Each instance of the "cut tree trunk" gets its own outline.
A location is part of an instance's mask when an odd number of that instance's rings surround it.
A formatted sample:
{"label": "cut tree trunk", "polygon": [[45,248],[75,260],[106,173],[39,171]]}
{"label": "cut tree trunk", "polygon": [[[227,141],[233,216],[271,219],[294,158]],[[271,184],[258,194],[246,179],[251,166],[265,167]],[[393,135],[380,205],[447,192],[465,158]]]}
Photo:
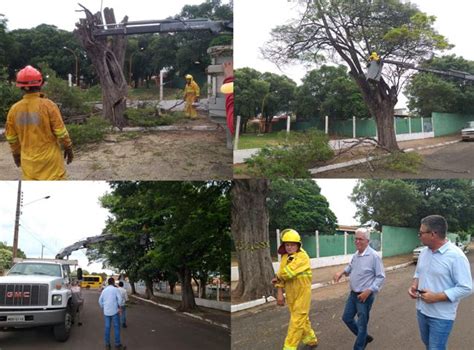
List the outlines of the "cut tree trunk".
{"label": "cut tree trunk", "polygon": [[235,180],[232,189],[232,233],[235,244],[239,268],[239,281],[233,295],[243,301],[253,300],[265,296],[269,296],[274,294],[274,289],[271,280],[274,276],[274,272],[270,253],[269,230],[269,217],[266,202],[268,195],[269,181],[262,179],[252,179],[248,180]]}
{"label": "cut tree trunk", "polygon": [[[99,78],[100,84],[102,89],[103,109],[103,116],[115,126],[121,129],[126,125],[126,120],[124,116],[124,112],[126,108],[126,100],[128,89],[123,70],[127,41],[124,35],[119,35],[111,37],[94,37],[93,33],[93,29],[103,24],[101,16],[99,12],[94,15],[86,8],[79,4],[85,10],[86,18],[75,24],[77,28],[74,33],[91,60]],[[116,22],[113,9],[105,8],[104,13],[106,24],[110,24],[109,28],[116,27]],[[128,20],[127,15],[121,22],[125,24]]]}
{"label": "cut tree trunk", "polygon": [[146,291],[145,289],[146,300],[147,299],[152,299],[150,298],[154,295],[153,292],[153,282],[150,280],[145,280]]}
{"label": "cut tree trunk", "polygon": [[181,284],[182,292],[182,298],[180,307],[180,311],[188,311],[196,308],[196,305],[194,296],[194,292],[192,288],[191,279],[192,281],[191,272],[188,267],[184,266],[179,269],[179,275]]}

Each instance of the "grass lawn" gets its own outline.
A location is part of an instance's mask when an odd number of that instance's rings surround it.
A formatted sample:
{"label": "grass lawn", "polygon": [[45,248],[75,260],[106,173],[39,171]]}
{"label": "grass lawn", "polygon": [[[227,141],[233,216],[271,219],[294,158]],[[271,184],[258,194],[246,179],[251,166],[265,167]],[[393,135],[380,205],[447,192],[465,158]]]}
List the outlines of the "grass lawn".
{"label": "grass lawn", "polygon": [[238,146],[238,150],[239,149],[262,148],[263,146],[270,145],[277,145],[282,138],[282,134],[275,132],[274,133],[262,134],[246,134],[240,135]]}

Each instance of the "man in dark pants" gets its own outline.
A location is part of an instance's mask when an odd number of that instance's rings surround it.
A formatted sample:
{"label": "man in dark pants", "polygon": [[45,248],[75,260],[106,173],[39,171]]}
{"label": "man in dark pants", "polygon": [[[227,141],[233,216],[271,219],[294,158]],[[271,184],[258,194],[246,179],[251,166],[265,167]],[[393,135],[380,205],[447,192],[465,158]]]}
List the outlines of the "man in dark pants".
{"label": "man in dark pants", "polygon": [[[335,274],[334,279],[335,282],[339,281],[342,276],[351,276],[350,281],[350,285],[351,291],[347,300],[342,319],[349,329],[357,337],[353,349],[358,350],[365,349],[366,345],[372,341],[373,337],[368,334],[368,326],[370,311],[375,298],[376,293],[380,290],[385,278],[383,263],[376,251],[369,246],[370,236],[370,231],[365,228],[358,228],[355,233],[355,243],[357,250],[348,266],[342,271]],[[357,321],[354,319],[357,314]]]}

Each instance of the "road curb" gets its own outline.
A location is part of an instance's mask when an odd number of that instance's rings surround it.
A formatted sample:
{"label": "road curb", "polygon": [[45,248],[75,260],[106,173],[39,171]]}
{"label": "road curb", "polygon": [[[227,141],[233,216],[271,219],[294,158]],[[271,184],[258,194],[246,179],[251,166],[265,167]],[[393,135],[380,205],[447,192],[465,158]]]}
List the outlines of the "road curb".
{"label": "road curb", "polygon": [[[205,318],[200,316],[185,312],[180,313],[183,314],[189,317],[195,318],[204,321],[213,325],[218,326],[225,329],[230,330],[230,328],[228,325],[219,323]],[[160,307],[165,308],[174,312],[177,312],[177,309],[168,305],[158,303],[151,300],[146,299],[133,295],[131,295],[132,297],[137,299]]]}
{"label": "road curb", "polygon": [[[356,165],[365,163],[369,161],[380,159],[385,157],[389,155],[383,155],[379,156],[373,156],[366,158],[353,160],[325,166],[309,169],[310,174],[315,174],[324,172],[332,170],[335,170]],[[403,150],[406,152],[410,152],[422,150],[431,148],[435,148],[444,146],[460,142],[462,140],[456,140],[454,141],[450,141],[428,146],[422,146],[415,148],[409,148]]]}
{"label": "road curb", "polygon": [[[246,310],[271,302],[276,301],[275,297],[263,297],[260,299],[234,305],[231,305],[231,312],[236,312]],[[343,278],[335,283],[331,280],[326,282],[311,284],[311,290],[317,289],[331,285],[346,282],[349,278]],[[392,266],[386,268],[385,271],[391,271],[406,267],[415,263],[411,261],[409,262]]]}

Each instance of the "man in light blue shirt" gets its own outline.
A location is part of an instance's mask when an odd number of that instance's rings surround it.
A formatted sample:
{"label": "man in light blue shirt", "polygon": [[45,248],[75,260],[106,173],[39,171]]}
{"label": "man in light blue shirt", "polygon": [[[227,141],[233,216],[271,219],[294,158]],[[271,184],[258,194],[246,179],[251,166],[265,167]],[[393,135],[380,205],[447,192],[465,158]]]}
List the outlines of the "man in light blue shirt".
{"label": "man in light blue shirt", "polygon": [[120,316],[121,310],[120,306],[122,303],[122,297],[120,292],[118,288],[116,288],[114,278],[110,277],[107,281],[108,285],[102,292],[99,298],[99,304],[103,310],[105,321],[105,335],[104,337],[106,346],[106,350],[111,350],[110,337],[111,324],[113,321],[114,329],[115,349],[126,349],[126,347],[121,345],[120,334]]}
{"label": "man in light blue shirt", "polygon": [[[368,334],[368,326],[370,311],[375,298],[376,293],[379,292],[385,279],[384,267],[381,259],[375,250],[369,246],[370,236],[370,231],[365,228],[358,228],[355,233],[355,243],[357,250],[348,266],[342,271],[335,274],[334,281],[337,282],[343,275],[350,276],[350,286],[351,290],[345,308],[342,319],[352,333],[357,336],[353,349],[358,350],[365,349],[367,344],[373,341],[373,337]],[[354,320],[357,314],[357,321]]]}
{"label": "man in light blue shirt", "polygon": [[416,300],[417,315],[421,338],[427,349],[434,349],[439,350],[446,349],[447,342],[456,316],[456,312],[460,299],[469,295],[472,290],[472,278],[468,259],[460,249],[446,239],[447,223],[443,216],[431,215],[422,219],[418,235],[422,244],[426,246],[421,252],[418,261],[412,284],[408,291],[409,295]]}

